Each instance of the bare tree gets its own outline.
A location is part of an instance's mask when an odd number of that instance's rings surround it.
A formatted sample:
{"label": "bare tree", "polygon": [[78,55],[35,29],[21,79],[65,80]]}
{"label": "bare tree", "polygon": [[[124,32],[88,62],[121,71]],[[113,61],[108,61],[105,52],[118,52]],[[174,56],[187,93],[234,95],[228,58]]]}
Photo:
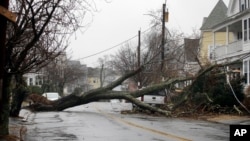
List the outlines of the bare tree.
{"label": "bare tree", "polygon": [[62,82],[63,85],[60,86],[61,89],[66,88],[64,87],[71,89],[67,94],[70,93],[76,89],[77,89],[81,90],[78,92],[86,91],[87,89],[87,66],[80,63],[80,61],[70,60],[68,60],[66,64],[66,66],[64,70],[64,74],[63,78],[64,78]]}
{"label": "bare tree", "polygon": [[106,55],[103,57],[98,59],[98,60],[100,67],[100,87],[103,87],[104,86],[106,81],[109,81],[108,78],[114,76],[115,74],[113,68],[111,68],[112,65],[110,63],[109,57],[110,56]]}
{"label": "bare tree", "polygon": [[137,63],[136,54],[135,50],[133,50],[131,45],[130,43],[126,43],[126,44],[122,46],[120,50],[115,55],[111,55],[111,63],[114,68],[123,74],[124,74],[129,71],[135,70],[137,67]]}
{"label": "bare tree", "polygon": [[126,91],[122,91],[120,92],[116,91],[112,91],[112,89],[119,85],[125,80],[141,71],[144,67],[142,66],[134,71],[130,71],[118,79],[111,83],[106,86],[91,90],[85,93],[80,95],[76,93],[73,93],[58,100],[53,102],[54,103],[50,105],[46,105],[40,104],[38,103],[30,106],[31,109],[38,111],[60,111],[65,109],[68,108],[80,105],[103,99],[125,99],[132,102],[141,107],[147,109],[164,114],[164,115],[168,115],[171,114],[167,111],[162,110],[158,108],[153,107],[147,104],[145,104],[135,98],[145,94],[148,93],[155,91],[159,89],[162,89],[168,86],[169,84],[168,82],[157,86],[145,89],[141,91],[137,91],[133,93],[130,93]]}
{"label": "bare tree", "polygon": [[65,95],[63,91],[66,86],[71,89],[72,88],[73,89],[77,87],[83,87],[85,86],[81,85],[84,80],[85,74],[87,73],[84,67],[84,65],[81,65],[80,61],[76,61],[67,59],[66,54],[62,56],[58,56],[61,58],[56,58],[54,61],[50,62],[47,66],[42,69],[43,77],[42,75],[43,79],[42,90],[45,92],[53,91],[58,92],[61,96]]}
{"label": "bare tree", "polygon": [[[87,1],[77,0],[73,1],[51,0],[11,0],[10,3],[10,9],[16,12],[17,16],[17,20],[15,24],[9,22],[8,32],[6,45],[7,51],[6,55],[7,65],[5,66],[7,80],[3,91],[5,96],[9,98],[10,92],[9,90],[11,82],[11,77],[15,76],[17,82],[16,89],[21,88],[23,84],[21,80],[23,74],[31,70],[38,70],[59,55],[64,51],[68,44],[68,40],[71,34],[75,31],[81,26],[83,17],[85,16],[87,12],[91,12],[94,8],[93,5],[94,5],[93,1]],[[0,114],[1,117],[6,117],[2,119],[8,122],[1,122],[0,129],[0,133],[8,133],[8,128],[1,128],[8,126],[9,107],[6,107],[5,112]],[[11,110],[10,114],[17,117],[20,109],[20,102],[15,102],[18,100],[22,100],[23,96],[17,99],[13,95]],[[15,95],[19,93],[13,94]]]}
{"label": "bare tree", "polygon": [[[141,82],[142,85],[145,86],[158,83],[162,81],[162,78],[167,79],[178,77],[179,73],[175,74],[177,72],[183,71],[184,60],[184,51],[183,47],[182,34],[172,30],[171,34],[168,32],[165,37],[166,37],[165,42],[165,53],[164,51],[165,57],[162,61],[161,54],[162,51],[161,46],[161,32],[159,32],[158,27],[154,27],[149,33],[144,36],[143,42],[143,46],[141,50],[141,55],[140,57],[142,64],[146,64],[144,70],[139,74],[132,77],[132,80],[136,82]],[[119,50],[114,56],[113,54],[111,61],[114,66],[114,68],[122,74],[123,74],[128,70],[134,70],[138,67],[137,56],[137,52],[133,48],[132,43],[128,43]],[[162,62],[164,65],[163,69],[161,69]]]}

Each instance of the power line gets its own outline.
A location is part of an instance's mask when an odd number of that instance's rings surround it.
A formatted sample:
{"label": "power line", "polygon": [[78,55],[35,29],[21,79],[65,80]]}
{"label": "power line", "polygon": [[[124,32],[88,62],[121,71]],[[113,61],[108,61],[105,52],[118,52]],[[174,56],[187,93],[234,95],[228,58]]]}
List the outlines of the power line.
{"label": "power line", "polygon": [[[97,55],[108,51],[117,47],[118,47],[123,44],[133,39],[139,35],[136,35],[132,37],[116,45],[101,51],[96,53],[92,54],[91,55],[76,59],[76,60],[80,60],[92,57]],[[154,25],[150,27],[142,32],[142,34],[143,34],[149,30],[154,27]],[[211,36],[204,37],[200,37],[200,39],[208,38],[213,35],[209,35]],[[143,48],[142,50],[146,49],[147,48]],[[169,33],[170,34],[169,30],[167,30]]]}
{"label": "power line", "polygon": [[[132,37],[116,45],[101,51],[93,54],[91,55],[76,59],[76,60],[80,60],[92,57],[97,55],[108,51],[117,47],[118,47],[123,44],[133,39],[139,35],[136,35]],[[151,29],[151,28],[154,26],[150,27],[142,32],[143,33],[144,33]]]}

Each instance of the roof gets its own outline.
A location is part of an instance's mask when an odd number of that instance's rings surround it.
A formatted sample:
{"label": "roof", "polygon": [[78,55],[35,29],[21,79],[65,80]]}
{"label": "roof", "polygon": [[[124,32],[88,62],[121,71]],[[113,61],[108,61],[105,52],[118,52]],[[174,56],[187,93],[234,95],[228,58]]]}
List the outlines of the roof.
{"label": "roof", "polygon": [[81,65],[80,61],[70,60],[68,60],[68,65],[75,66],[80,66]]}
{"label": "roof", "polygon": [[224,0],[219,0],[215,7],[214,8],[206,19],[203,23],[202,28],[201,26],[200,30],[207,30],[212,29],[213,26],[223,21],[227,18],[227,12],[228,8],[227,7],[223,1]]}
{"label": "roof", "polygon": [[198,51],[199,43],[199,39],[191,39],[185,38],[184,41],[185,57],[186,61],[191,62],[195,62],[197,61],[196,57],[197,59]]}

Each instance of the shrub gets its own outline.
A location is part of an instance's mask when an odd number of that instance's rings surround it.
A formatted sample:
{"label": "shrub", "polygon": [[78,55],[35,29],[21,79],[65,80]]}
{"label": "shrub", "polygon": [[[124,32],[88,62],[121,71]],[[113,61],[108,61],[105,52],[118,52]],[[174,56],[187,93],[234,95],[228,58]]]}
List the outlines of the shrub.
{"label": "shrub", "polygon": [[43,93],[42,89],[38,86],[29,86],[28,88],[30,93],[34,93],[42,95],[41,94]]}
{"label": "shrub", "polygon": [[[196,85],[193,90],[193,99],[196,104],[201,102],[201,94],[203,93],[205,93],[214,101],[210,104],[215,105],[219,105],[223,107],[231,107],[234,105],[239,105],[239,104],[234,95],[230,87],[227,83],[225,74],[220,70],[215,70],[208,73],[202,77],[198,80],[197,81],[198,84],[194,84]],[[240,78],[236,78],[230,81],[235,94],[240,101],[243,101],[244,97],[243,90],[243,85],[241,84],[241,80]],[[202,96],[205,98],[207,97]]]}

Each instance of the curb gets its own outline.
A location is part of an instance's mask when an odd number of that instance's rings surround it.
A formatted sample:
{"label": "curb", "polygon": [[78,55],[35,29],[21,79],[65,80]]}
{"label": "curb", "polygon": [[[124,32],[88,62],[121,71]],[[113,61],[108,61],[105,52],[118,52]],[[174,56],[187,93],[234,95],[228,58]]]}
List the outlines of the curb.
{"label": "curb", "polygon": [[27,132],[27,128],[25,124],[23,124],[23,122],[27,122],[28,121],[30,116],[32,113],[32,112],[26,109],[22,109],[19,114],[19,117],[15,118],[10,117],[9,120],[9,135],[5,136],[0,136],[0,141],[24,141]]}
{"label": "curb", "polygon": [[22,109],[19,114],[20,117],[22,117],[22,121],[25,122],[27,122],[29,118],[29,117],[32,113],[32,112],[26,109]]}

